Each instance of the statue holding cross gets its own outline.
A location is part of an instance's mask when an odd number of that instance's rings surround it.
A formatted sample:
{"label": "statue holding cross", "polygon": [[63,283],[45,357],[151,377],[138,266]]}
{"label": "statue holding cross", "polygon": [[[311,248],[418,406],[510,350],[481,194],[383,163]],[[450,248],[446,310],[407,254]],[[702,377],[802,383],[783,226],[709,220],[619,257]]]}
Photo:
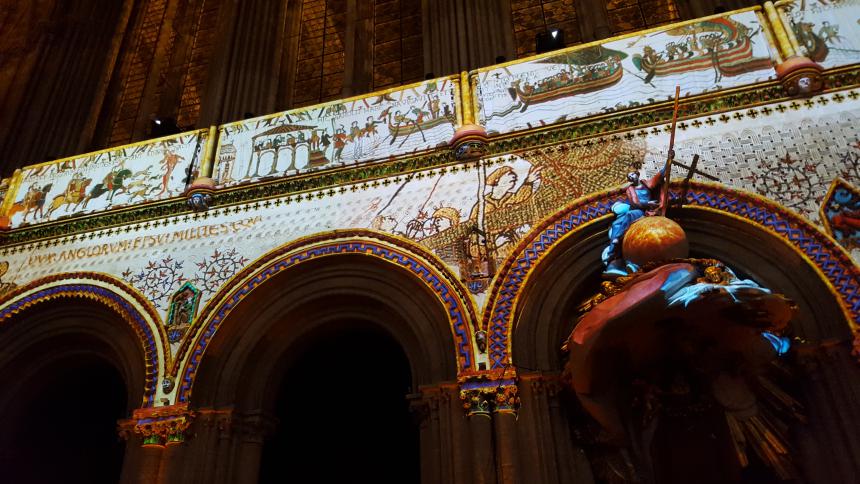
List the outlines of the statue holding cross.
{"label": "statue holding cross", "polygon": [[[675,129],[678,113],[680,89],[676,86],[676,91],[669,147],[665,166],[655,175],[644,180],[638,171],[628,172],[627,179],[630,184],[626,190],[626,201],[616,202],[611,208],[616,217],[609,229],[609,244],[602,253],[601,257],[605,267],[604,275],[610,277],[623,276],[636,271],[642,261],[674,253],[673,243],[686,252],[686,239],[680,226],[665,217],[670,200],[668,189],[671,171],[674,164],[688,170],[683,183],[688,184],[693,174],[699,174],[711,180],[718,181],[715,177],[697,170],[698,155],[695,155],[690,166],[675,161],[674,145]],[[665,238],[661,247],[638,247],[647,240],[654,244],[651,236],[641,237],[637,234],[637,241],[625,241],[625,235],[633,224],[643,218],[653,216],[660,218],[647,223],[652,227],[651,235],[659,234]],[[632,258],[627,252],[636,253]],[[661,255],[654,251],[663,251]]]}
{"label": "statue holding cross", "polygon": [[643,217],[657,214],[661,209],[661,197],[664,184],[664,169],[649,179],[642,179],[638,171],[628,172],[627,179],[630,184],[626,190],[627,201],[614,203],[611,208],[616,217],[609,229],[610,244],[602,252],[602,261],[606,267],[605,275],[625,275],[635,268],[624,260],[622,256],[621,246],[624,235],[632,224]]}

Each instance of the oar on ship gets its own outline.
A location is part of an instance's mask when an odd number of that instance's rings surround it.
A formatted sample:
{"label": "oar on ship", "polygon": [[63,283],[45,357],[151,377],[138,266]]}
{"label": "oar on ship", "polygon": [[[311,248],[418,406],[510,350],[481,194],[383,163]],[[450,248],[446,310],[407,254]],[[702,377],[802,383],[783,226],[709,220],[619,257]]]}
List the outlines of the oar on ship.
{"label": "oar on ship", "polygon": [[622,69],[629,74],[640,79],[641,80],[652,87],[656,88],[649,78],[640,76],[634,72],[631,71],[627,68],[622,66]]}

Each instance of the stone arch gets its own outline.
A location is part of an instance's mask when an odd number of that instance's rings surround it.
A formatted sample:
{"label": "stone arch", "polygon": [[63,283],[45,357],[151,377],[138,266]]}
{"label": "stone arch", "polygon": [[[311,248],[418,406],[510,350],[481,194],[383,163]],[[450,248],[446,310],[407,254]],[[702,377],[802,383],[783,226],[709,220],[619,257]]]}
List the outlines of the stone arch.
{"label": "stone arch", "polygon": [[134,333],[143,359],[144,372],[141,407],[150,407],[155,404],[158,388],[159,373],[164,369],[164,352],[166,337],[160,318],[152,304],[135,290],[119,280],[106,274],[94,273],[62,273],[36,280],[16,289],[5,296],[0,308],[0,323],[29,313],[36,306],[59,300],[76,300],[93,303],[96,307],[119,316],[126,322]]}
{"label": "stone arch", "polygon": [[[850,437],[856,430],[853,390],[845,390],[860,381],[860,368],[850,353],[852,332],[856,330],[860,306],[858,269],[844,250],[809,221],[769,200],[720,185],[693,183],[686,195],[686,205],[670,213],[686,230],[693,257],[715,257],[749,277],[795,300],[802,310],[792,324],[793,333],[809,341],[809,347],[791,358],[798,387],[808,411],[808,424],[797,430],[797,458],[811,483],[851,480],[857,471],[856,462],[860,449]],[[491,286],[491,302],[481,320],[489,335],[489,362],[497,368],[515,367],[522,400],[520,438],[527,442],[543,442],[522,465],[528,473],[549,467],[559,474],[561,483],[589,466],[578,460],[584,453],[566,434],[573,419],[581,418],[565,409],[573,408],[559,378],[566,357],[559,349],[573,327],[578,305],[600,285],[602,268],[599,255],[607,243],[606,230],[611,219],[610,205],[625,196],[621,190],[611,190],[580,199],[545,220],[517,247]],[[681,186],[672,186],[673,196],[681,196]]]}
{"label": "stone arch", "polygon": [[[363,230],[322,233],[287,244],[261,257],[235,276],[200,313],[200,325],[187,345],[184,366],[177,365],[177,406],[191,406],[196,415],[191,431],[197,436],[188,442],[187,455],[219,456],[208,465],[172,466],[167,472],[181,482],[197,475],[205,482],[256,482],[266,439],[275,434],[278,398],[295,364],[303,353],[326,344],[330,337],[352,330],[387,339],[402,350],[406,367],[399,367],[411,375],[409,387],[400,388],[421,424],[416,424],[422,474],[427,482],[447,482],[443,475],[470,472],[467,458],[454,462],[437,453],[434,443],[445,439],[449,448],[465,448],[468,430],[458,392],[457,377],[476,368],[473,334],[474,310],[463,286],[436,257],[413,243],[394,236]],[[363,378],[363,361],[358,358],[342,370],[352,378]],[[339,374],[322,373],[314,376],[336,387]],[[351,398],[362,398],[351,393],[342,395],[347,408]]]}
{"label": "stone arch", "polygon": [[[399,274],[404,282],[411,281],[443,309],[455,350],[449,358],[456,362],[454,375],[476,369],[473,325],[476,318],[474,306],[460,282],[437,257],[412,242],[395,236],[367,230],[351,230],[325,233],[304,238],[269,252],[248,266],[223,287],[201,312],[198,333],[184,342],[175,361],[172,374],[180,376],[177,403],[188,403],[198,369],[209,345],[223,323],[238,306],[254,292],[267,286],[266,282],[283,273],[290,273],[309,263],[323,259],[340,260],[348,257],[366,260]],[[180,367],[181,356],[187,352],[188,356]]]}
{"label": "stone arch", "polygon": [[[860,323],[860,273],[850,257],[835,241],[805,219],[774,202],[753,194],[719,185],[693,182],[685,195],[686,205],[675,213],[696,226],[695,220],[707,221],[696,228],[707,232],[707,223],[735,221],[736,233],[757,234],[768,239],[805,267],[828,293],[839,310],[837,319],[848,323],[840,325],[843,331],[855,331]],[[605,244],[603,232],[611,214],[611,205],[625,196],[620,188],[579,199],[538,224],[529,236],[525,237],[502,266],[491,287],[488,298],[490,302],[482,316],[481,327],[487,331],[490,368],[502,368],[511,364],[512,334],[522,307],[522,300],[544,262],[554,260],[560,247],[566,247],[565,241],[570,239],[568,246],[577,246],[577,251],[589,250],[593,252]],[[839,334],[838,327],[823,331],[831,338]],[[672,191],[672,197],[680,197],[680,186],[674,185]]]}

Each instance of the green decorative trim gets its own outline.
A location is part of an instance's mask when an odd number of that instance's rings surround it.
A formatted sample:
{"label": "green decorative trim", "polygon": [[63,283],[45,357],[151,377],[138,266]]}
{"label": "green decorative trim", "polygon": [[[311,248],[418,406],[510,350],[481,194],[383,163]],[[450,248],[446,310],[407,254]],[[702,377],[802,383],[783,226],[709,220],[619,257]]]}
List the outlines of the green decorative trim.
{"label": "green decorative trim", "polygon": [[[378,162],[231,187],[214,192],[215,208],[201,213],[193,213],[182,198],[138,205],[119,210],[57,220],[52,222],[19,228],[0,234],[0,247],[36,242],[35,247],[59,244],[58,238],[67,237],[72,240],[97,237],[90,232],[107,229],[106,234],[132,231],[216,215],[222,211],[234,212],[306,199],[326,197],[385,184],[386,178],[398,175],[422,176],[418,171],[436,167],[455,170],[458,163],[452,149],[438,149],[420,154]],[[656,127],[671,121],[673,104],[668,100],[662,102],[525,131],[489,138],[488,156],[516,153],[549,145],[582,139],[585,145],[619,139],[660,134],[668,126]],[[755,117],[815,106],[812,100],[788,96],[779,82],[774,80],[749,86],[686,98],[681,102],[679,129],[684,130],[691,126],[739,121],[746,116]],[[860,65],[831,69],[823,74],[825,93],[830,93],[829,102],[842,102],[847,96],[855,100],[860,93],[846,90],[860,86]],[[748,108],[747,113],[736,113],[730,118],[724,112]],[[0,253],[16,252],[27,248],[13,247]],[[182,216],[171,221],[161,221],[172,216]],[[772,107],[762,105],[787,103]],[[286,196],[286,200],[270,200]]]}

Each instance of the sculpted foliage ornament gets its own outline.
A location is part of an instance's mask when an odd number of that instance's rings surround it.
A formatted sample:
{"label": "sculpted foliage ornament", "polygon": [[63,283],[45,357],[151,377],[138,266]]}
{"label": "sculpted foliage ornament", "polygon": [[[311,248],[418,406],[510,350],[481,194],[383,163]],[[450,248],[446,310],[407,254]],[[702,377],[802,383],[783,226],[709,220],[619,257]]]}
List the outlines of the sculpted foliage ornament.
{"label": "sculpted foliage ornament", "polygon": [[142,436],[144,446],[160,446],[184,442],[186,438],[186,432],[190,426],[196,414],[190,409],[187,403],[174,405],[136,409],[133,413],[134,432]]}
{"label": "sculpted foliage ornament", "polygon": [[520,403],[519,391],[514,371],[495,371],[469,376],[460,380],[460,398],[463,403],[463,407],[469,415],[486,415],[498,412],[512,412],[516,413],[519,409]]}

